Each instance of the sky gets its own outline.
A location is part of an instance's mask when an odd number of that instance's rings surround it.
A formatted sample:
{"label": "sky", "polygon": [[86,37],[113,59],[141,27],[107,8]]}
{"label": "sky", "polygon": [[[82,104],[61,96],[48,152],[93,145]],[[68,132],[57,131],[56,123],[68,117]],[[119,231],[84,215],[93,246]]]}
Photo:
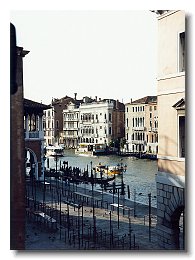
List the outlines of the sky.
{"label": "sky", "polygon": [[22,11],[16,10],[10,12],[11,22],[15,25],[17,34],[17,45],[31,52],[23,59],[24,65],[24,96],[32,100],[49,104],[52,98],[60,98],[67,95],[73,97],[76,92],[78,100],[85,96],[104,98],[113,98],[125,103],[130,102],[131,98],[134,100],[149,95],[156,95],[157,91],[156,83],[157,71],[157,24],[156,15],[148,10],[132,11],[134,10],[124,11],[41,11]]}

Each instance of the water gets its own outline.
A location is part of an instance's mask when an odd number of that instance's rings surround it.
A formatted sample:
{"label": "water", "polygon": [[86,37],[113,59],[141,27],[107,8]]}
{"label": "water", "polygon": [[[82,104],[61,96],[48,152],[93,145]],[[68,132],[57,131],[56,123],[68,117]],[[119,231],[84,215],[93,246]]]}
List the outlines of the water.
{"label": "water", "polygon": [[[127,165],[127,170],[123,175],[125,186],[129,185],[130,189],[131,196],[130,200],[134,200],[134,191],[136,191],[135,200],[138,202],[148,205],[148,194],[151,193],[152,202],[152,206],[156,207],[156,188],[155,175],[157,172],[157,161],[145,159],[140,159],[129,157],[122,157],[114,155],[104,156],[85,156],[75,155],[73,150],[65,150],[65,156],[59,158],[58,163],[58,168],[60,165],[60,160],[62,166],[64,161],[68,161],[69,165],[73,167],[78,167],[82,169],[87,169],[87,164],[90,172],[91,169],[91,161],[92,163],[92,167],[96,166],[100,163],[108,166],[120,164],[122,163]],[[50,167],[55,168],[56,163],[52,157],[50,157]],[[117,176],[116,183],[121,183],[121,176]],[[126,190],[126,198],[127,196],[127,188]]]}

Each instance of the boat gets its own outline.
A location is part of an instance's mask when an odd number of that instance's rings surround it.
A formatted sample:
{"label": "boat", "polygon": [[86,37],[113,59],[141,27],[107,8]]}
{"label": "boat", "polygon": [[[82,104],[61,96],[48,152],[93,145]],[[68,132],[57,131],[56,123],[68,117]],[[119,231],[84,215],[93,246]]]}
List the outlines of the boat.
{"label": "boat", "polygon": [[64,151],[63,147],[57,145],[57,146],[52,145],[50,146],[45,147],[46,155],[47,156],[63,156],[64,152]]}
{"label": "boat", "polygon": [[77,148],[76,150],[75,148],[75,154],[85,156],[92,156],[93,154],[93,150],[90,144],[84,143],[80,143],[78,147]]}
{"label": "boat", "polygon": [[103,172],[101,173],[105,174],[110,175],[118,175],[122,174],[124,170],[123,166],[118,166],[120,165],[114,166],[107,166],[100,164],[97,166],[96,166],[94,170],[99,173]]}
{"label": "boat", "polygon": [[105,144],[100,144],[84,143],[80,143],[77,148],[76,150],[75,148],[75,154],[81,155],[84,156],[103,155],[107,153],[106,146]]}

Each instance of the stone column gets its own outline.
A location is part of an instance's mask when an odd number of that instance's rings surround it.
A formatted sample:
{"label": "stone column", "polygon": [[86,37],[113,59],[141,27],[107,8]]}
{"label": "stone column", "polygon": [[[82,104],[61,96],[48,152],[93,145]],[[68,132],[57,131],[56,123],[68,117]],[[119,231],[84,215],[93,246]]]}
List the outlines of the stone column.
{"label": "stone column", "polygon": [[25,138],[28,139],[29,137],[29,116],[27,113],[25,116]]}

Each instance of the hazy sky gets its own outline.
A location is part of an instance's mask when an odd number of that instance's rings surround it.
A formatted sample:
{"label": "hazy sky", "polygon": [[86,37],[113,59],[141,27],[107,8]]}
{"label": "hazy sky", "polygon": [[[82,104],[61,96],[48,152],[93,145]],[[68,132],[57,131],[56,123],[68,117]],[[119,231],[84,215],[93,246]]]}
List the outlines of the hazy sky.
{"label": "hazy sky", "polygon": [[78,93],[77,97],[80,98],[87,96],[118,99],[125,103],[135,99],[143,97],[147,95],[156,95],[157,55],[156,57],[157,45],[157,21],[154,13],[147,11],[36,11],[11,11],[11,22],[16,26],[17,36],[17,45],[31,52],[24,59],[24,96],[33,100],[47,104],[51,102],[52,97],[60,98],[66,95],[73,97],[75,92]]}

